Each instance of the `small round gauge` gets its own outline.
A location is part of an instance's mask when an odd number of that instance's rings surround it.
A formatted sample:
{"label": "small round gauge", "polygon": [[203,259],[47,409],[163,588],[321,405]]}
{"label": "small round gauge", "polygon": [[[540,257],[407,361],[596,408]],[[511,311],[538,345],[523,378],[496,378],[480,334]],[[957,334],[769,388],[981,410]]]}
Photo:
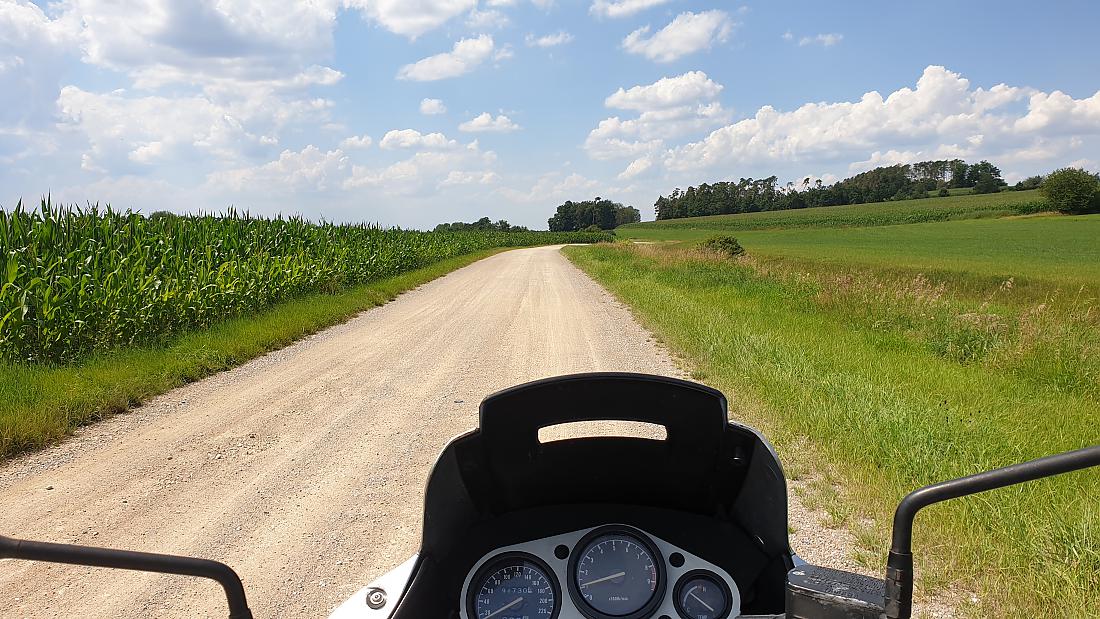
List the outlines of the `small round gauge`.
{"label": "small round gauge", "polygon": [[663,595],[664,561],[655,546],[640,532],[615,527],[595,529],[581,539],[572,555],[570,570],[570,592],[582,613],[592,619],[624,618],[631,619],[648,616],[660,602]]}
{"label": "small round gauge", "polygon": [[472,619],[556,619],[560,609],[559,585],[552,571],[540,559],[525,553],[507,553],[493,558],[480,569],[470,583],[468,597],[468,616]]}
{"label": "small round gauge", "polygon": [[674,590],[676,610],[683,619],[724,619],[729,616],[732,604],[732,594],[725,582],[710,572],[703,570],[697,570],[688,573],[681,577]]}

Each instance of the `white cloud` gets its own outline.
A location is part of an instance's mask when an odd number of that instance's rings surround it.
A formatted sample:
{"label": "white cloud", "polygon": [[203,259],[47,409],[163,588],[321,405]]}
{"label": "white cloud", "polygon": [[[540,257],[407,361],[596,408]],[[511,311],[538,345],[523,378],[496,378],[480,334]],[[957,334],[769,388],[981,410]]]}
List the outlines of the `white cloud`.
{"label": "white cloud", "polygon": [[473,70],[479,65],[493,55],[494,42],[491,36],[482,34],[476,38],[464,38],[454,44],[452,51],[433,55],[401,68],[397,75],[399,79],[418,81],[432,81],[460,76]]}
{"label": "white cloud", "polygon": [[620,87],[617,91],[605,99],[605,105],[612,108],[643,111],[674,108],[705,99],[714,99],[724,87],[713,81],[703,71],[691,71],[678,76],[662,78],[652,84],[634,86],[627,90]]}
{"label": "white cloud", "polygon": [[522,128],[506,116],[502,114],[494,118],[489,112],[485,112],[474,118],[460,124],[458,129],[464,132],[510,132]]}
{"label": "white cloud", "polygon": [[468,15],[466,21],[467,27],[476,30],[498,29],[506,27],[510,22],[508,18],[503,12],[494,9],[482,10],[474,9]]}
{"label": "white cloud", "polygon": [[624,171],[619,174],[617,178],[620,180],[626,180],[631,179],[651,169],[653,165],[654,161],[652,156],[647,155],[639,158],[631,162]]}
{"label": "white cloud", "polygon": [[[830,47],[836,45],[843,39],[843,35],[838,33],[825,33],[812,36],[802,37],[799,41],[799,46],[805,46],[814,44],[818,44],[826,47]],[[785,36],[788,40],[791,38]]]}
{"label": "white cloud", "polygon": [[780,37],[784,40],[789,41],[793,40],[794,36],[792,32],[788,30]]}
{"label": "white cloud", "polygon": [[602,0],[595,0],[590,7],[590,13],[600,16],[616,18],[629,16],[649,8],[665,4],[672,0],[620,0],[616,1]]}
{"label": "white cloud", "polygon": [[345,5],[360,9],[363,14],[392,32],[414,39],[427,32],[436,29],[454,17],[476,8],[478,0],[344,0]]}
{"label": "white cloud", "polygon": [[84,168],[90,170],[127,170],[133,166],[213,157],[222,162],[234,164],[252,154],[259,154],[275,143],[281,130],[291,124],[308,120],[316,121],[326,119],[330,102],[322,100],[286,101],[266,97],[262,92],[243,100],[220,102],[203,95],[170,98],[161,96],[131,97],[122,92],[99,94],[86,91],[74,86],[67,86],[61,90],[57,103],[64,125],[85,135],[91,149],[84,154]]}
{"label": "white cloud", "polygon": [[514,202],[535,203],[555,203],[565,199],[585,199],[597,195],[602,183],[574,172],[564,176],[558,172],[552,172],[539,177],[529,190],[519,190],[509,187],[498,188],[497,193],[509,200]]}
{"label": "white cloud", "polygon": [[379,143],[379,147],[384,150],[408,149],[431,150],[446,150],[455,149],[460,146],[455,140],[449,139],[443,134],[439,132],[423,134],[413,129],[404,129],[402,130],[392,130],[386,133]]}
{"label": "white cloud", "polygon": [[513,49],[511,44],[505,44],[496,51],[493,55],[494,61],[498,62],[509,59],[514,57]]}
{"label": "white cloud", "polygon": [[526,35],[525,40],[526,45],[530,47],[536,47],[547,48],[562,45],[570,42],[574,39],[572,35],[564,31],[560,31],[556,33],[537,37],[532,34]]}
{"label": "white cloud", "polygon": [[711,48],[715,43],[725,42],[735,25],[726,12],[719,10],[713,10],[698,13],[684,12],[663,28],[647,38],[650,29],[648,25],[632,32],[623,39],[622,46],[627,52],[644,56],[658,62],[670,62],[699,51]]}
{"label": "white cloud", "polygon": [[420,102],[419,109],[420,113],[426,115],[437,115],[446,113],[447,110],[442,100],[430,98],[425,98]]}
{"label": "white cloud", "polygon": [[635,158],[644,154],[652,154],[664,147],[664,140],[722,125],[730,120],[730,113],[715,99],[723,88],[701,71],[692,71],[678,76],[663,78],[651,84],[634,86],[629,89],[620,88],[605,100],[606,107],[638,111],[638,118],[622,120],[617,115],[603,120],[587,136],[584,147],[589,156],[595,159]]}
{"label": "white cloud", "polygon": [[378,188],[389,194],[407,195],[427,193],[442,186],[477,184],[491,184],[500,179],[492,169],[496,161],[496,154],[492,151],[481,151],[477,140],[462,147],[445,150],[427,150],[416,153],[409,158],[381,168],[371,168],[363,166],[354,166],[350,175],[344,182],[344,188],[373,187]]}
{"label": "white cloud", "polygon": [[[310,94],[309,89],[336,84],[344,74],[318,63],[330,57],[336,10],[332,2],[286,4],[274,1],[200,3],[163,0],[70,0],[49,5],[50,19],[36,6],[23,2],[0,2],[0,57],[7,56],[12,45],[13,68],[0,73],[0,129],[13,120],[7,115],[16,111],[18,126],[60,122],[60,137],[80,149],[79,138],[87,139],[83,168],[101,173],[133,173],[136,167],[170,163],[198,165],[198,157],[213,157],[221,165],[239,165],[252,158],[269,156],[284,127],[305,122],[325,125],[330,102]],[[78,54],[83,63],[129,76],[133,88],[100,94],[60,84],[62,55],[74,60]],[[7,80],[27,71],[14,89]],[[6,101],[8,93],[18,97],[18,103]]]}
{"label": "white cloud", "polygon": [[859,168],[895,162],[956,156],[967,160],[987,159],[1007,165],[1016,162],[1027,163],[1030,170],[1047,161],[1056,166],[1083,147],[1083,136],[1100,136],[1100,91],[1086,99],[1075,99],[1059,91],[1048,93],[1000,84],[989,89],[971,88],[969,80],[940,66],[928,66],[914,88],[902,88],[884,97],[877,92],[868,92],[855,102],[809,103],[786,113],[764,105],[754,116],[715,130],[703,139],[667,151],[663,164],[672,170],[696,172],[700,169],[744,165],[768,166],[812,163],[816,166],[854,164]]}
{"label": "white cloud", "polygon": [[340,142],[340,149],[347,151],[347,150],[366,149],[372,144],[372,138],[366,134],[362,136],[351,136],[345,139]]}
{"label": "white cloud", "polygon": [[311,144],[299,151],[284,150],[276,160],[257,166],[214,172],[208,176],[208,185],[235,191],[253,191],[274,192],[285,190],[300,191],[323,191],[338,187],[342,183],[348,168],[348,158],[341,149],[324,152]]}
{"label": "white cloud", "polygon": [[[21,1],[0,3],[0,128],[14,132],[13,128],[19,127],[21,132],[31,128],[47,129],[52,122],[65,56],[77,52],[79,23],[67,18],[50,19],[37,5]],[[9,150],[0,143],[0,156]]]}
{"label": "white cloud", "polygon": [[253,2],[178,2],[171,0],[70,0],[65,6],[65,16],[81,24],[80,37],[85,62],[162,82],[169,79],[183,83],[202,85],[215,78],[240,81],[271,80],[297,74],[330,55],[336,16],[336,2],[287,3],[276,0],[257,0]]}
{"label": "white cloud", "polygon": [[500,182],[501,178],[496,172],[491,171],[475,171],[471,172],[454,170],[448,173],[447,177],[440,182],[440,186],[469,185],[473,184],[484,185],[494,184]]}

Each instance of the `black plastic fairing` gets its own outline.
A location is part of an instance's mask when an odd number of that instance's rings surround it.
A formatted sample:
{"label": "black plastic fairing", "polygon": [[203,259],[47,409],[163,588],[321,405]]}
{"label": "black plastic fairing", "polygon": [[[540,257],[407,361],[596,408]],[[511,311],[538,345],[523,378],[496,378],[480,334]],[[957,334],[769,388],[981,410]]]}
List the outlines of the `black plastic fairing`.
{"label": "black plastic fairing", "polygon": [[[437,568],[433,571],[444,581],[432,583],[436,590],[452,592],[455,598],[468,569],[484,553],[495,547],[610,522],[627,523],[661,536],[751,582],[743,583],[749,608],[781,613],[784,575],[793,566],[787,540],[786,488],[783,473],[772,449],[756,431],[727,421],[726,401],[721,393],[702,385],[676,379],[636,374],[605,373],[574,375],[528,383],[487,397],[481,406],[479,429],[456,438],[443,450],[427,484],[421,554]],[[594,437],[540,443],[538,428],[569,422],[602,420],[641,421],[665,426],[667,440],[612,437]]]}

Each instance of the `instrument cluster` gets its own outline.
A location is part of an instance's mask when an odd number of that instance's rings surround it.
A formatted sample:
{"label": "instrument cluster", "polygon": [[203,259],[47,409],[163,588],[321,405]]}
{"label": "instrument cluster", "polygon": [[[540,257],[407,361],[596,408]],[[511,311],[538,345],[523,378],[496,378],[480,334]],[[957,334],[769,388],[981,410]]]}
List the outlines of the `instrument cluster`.
{"label": "instrument cluster", "polygon": [[469,573],[462,587],[461,614],[464,619],[725,619],[740,615],[740,596],[735,582],[724,570],[661,539],[626,525],[611,524],[548,537],[496,549],[482,557]]}

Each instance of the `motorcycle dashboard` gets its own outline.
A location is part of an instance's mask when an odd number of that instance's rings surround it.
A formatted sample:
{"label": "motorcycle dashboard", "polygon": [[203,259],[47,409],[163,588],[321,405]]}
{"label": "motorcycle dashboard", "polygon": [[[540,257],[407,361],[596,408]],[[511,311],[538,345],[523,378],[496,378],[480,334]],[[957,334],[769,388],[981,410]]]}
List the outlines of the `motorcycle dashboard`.
{"label": "motorcycle dashboard", "polygon": [[727,619],[741,614],[740,590],[732,576],[721,567],[650,532],[623,523],[610,523],[575,530],[492,549],[479,558],[466,575],[457,604],[462,619],[594,619],[668,617],[684,619]]}

